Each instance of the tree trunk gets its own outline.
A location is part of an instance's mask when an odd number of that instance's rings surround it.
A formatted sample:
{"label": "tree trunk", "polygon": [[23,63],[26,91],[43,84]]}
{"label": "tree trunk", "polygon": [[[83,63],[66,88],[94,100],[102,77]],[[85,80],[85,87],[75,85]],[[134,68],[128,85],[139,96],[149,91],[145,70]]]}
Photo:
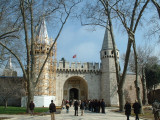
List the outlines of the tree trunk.
{"label": "tree trunk", "polygon": [[148,105],[148,101],[147,92],[146,81],[144,72],[144,68],[142,66],[142,78],[141,82],[142,80],[143,93],[143,105]]}
{"label": "tree trunk", "polygon": [[132,41],[129,36],[128,41],[128,43],[126,52],[125,61],[123,72],[119,82],[118,85],[119,101],[120,99],[119,103],[120,101],[119,105],[120,103],[120,108],[119,109],[120,111],[124,111],[124,107],[125,103],[124,98],[124,87],[126,74],[128,65],[129,58],[131,49]]}
{"label": "tree trunk", "polygon": [[119,98],[119,109],[120,111],[124,111],[124,92],[123,87],[121,88],[119,87],[120,77],[119,64],[117,56],[116,48],[115,41],[113,33],[113,28],[112,21],[110,16],[110,12],[108,8],[108,3],[107,6],[107,12],[109,24],[110,32],[112,40],[113,48],[114,57],[115,63],[116,74],[117,82],[117,86],[118,90],[117,90]]}
{"label": "tree trunk", "polygon": [[5,110],[7,108],[8,104],[8,100],[4,100],[5,102]]}
{"label": "tree trunk", "polygon": [[[142,105],[143,106],[142,102],[140,89],[138,79],[138,59],[136,49],[135,38],[134,40],[135,36],[130,36],[133,37],[133,46],[134,54],[135,62],[135,66],[136,80],[135,81],[136,93],[138,101],[141,106],[141,107],[140,111],[143,115],[143,109]],[[133,35],[133,34],[132,33],[132,35]]]}
{"label": "tree trunk", "polygon": [[124,96],[124,89],[122,88],[118,88],[119,102],[119,111],[122,111],[123,113],[124,109],[124,103],[125,105]]}
{"label": "tree trunk", "polygon": [[156,86],[154,84],[153,96],[153,102],[155,99],[155,92]]}
{"label": "tree trunk", "polygon": [[35,86],[32,81],[33,81],[33,78],[32,78],[28,81],[30,81],[28,85],[28,94],[27,107],[27,113],[29,113],[29,105],[31,101],[34,101],[34,96],[35,90]]}

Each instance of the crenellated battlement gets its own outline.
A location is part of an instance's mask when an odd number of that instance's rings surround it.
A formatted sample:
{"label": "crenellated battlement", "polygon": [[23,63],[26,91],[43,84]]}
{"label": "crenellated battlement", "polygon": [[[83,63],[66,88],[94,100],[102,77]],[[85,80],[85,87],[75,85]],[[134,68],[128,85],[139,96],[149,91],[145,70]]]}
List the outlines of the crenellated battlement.
{"label": "crenellated battlement", "polygon": [[87,63],[75,62],[70,62],[72,63],[65,61],[66,62],[62,61],[60,61],[56,63],[56,66],[57,70],[66,70],[77,71],[75,70],[82,71],[99,71],[100,70],[100,66],[99,63],[93,63],[85,62]]}

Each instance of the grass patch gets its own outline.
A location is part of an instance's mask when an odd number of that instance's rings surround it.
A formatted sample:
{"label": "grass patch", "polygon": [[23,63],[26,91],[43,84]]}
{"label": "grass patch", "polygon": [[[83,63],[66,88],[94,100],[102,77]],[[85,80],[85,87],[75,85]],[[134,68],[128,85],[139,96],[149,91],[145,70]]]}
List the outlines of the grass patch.
{"label": "grass patch", "polygon": [[[5,110],[4,106],[0,106],[0,114],[26,114],[26,108],[24,107],[12,107],[8,106]],[[44,108],[37,107],[36,109],[35,107],[34,113],[41,113],[46,112],[50,109],[48,108],[42,107]]]}

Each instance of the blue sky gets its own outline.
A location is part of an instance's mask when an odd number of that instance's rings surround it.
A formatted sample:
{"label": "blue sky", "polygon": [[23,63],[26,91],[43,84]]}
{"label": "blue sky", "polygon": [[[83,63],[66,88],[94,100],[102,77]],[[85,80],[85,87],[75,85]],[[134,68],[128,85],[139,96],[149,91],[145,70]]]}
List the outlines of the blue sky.
{"label": "blue sky", "polygon": [[[101,62],[100,59],[100,51],[101,49],[104,36],[105,28],[101,27],[97,27],[96,30],[97,31],[88,30],[89,27],[87,26],[81,26],[79,22],[80,21],[75,22],[71,21],[68,21],[63,30],[57,42],[57,60],[59,60],[63,57],[67,60],[65,61],[74,62]],[[126,33],[122,31],[122,30],[120,27],[114,26],[114,34],[116,42],[117,48],[119,49],[120,53],[120,55],[126,52],[127,43],[128,37]],[[149,45],[150,43],[151,42],[144,37],[144,33],[146,32],[147,28],[143,27],[139,29],[137,29],[136,36],[136,42],[137,46],[143,46],[145,42],[148,42]],[[159,49],[157,49],[158,46],[159,45],[152,42],[151,43],[155,46],[156,52],[156,54],[159,54]],[[49,38],[50,37],[55,38],[52,35],[48,29]],[[73,59],[73,55],[75,55],[76,53],[77,57]]]}
{"label": "blue sky", "polygon": [[[57,60],[59,60],[63,57],[67,60],[65,61],[74,62],[76,61],[81,62],[99,62],[100,64],[100,52],[102,45],[104,37],[105,28],[101,27],[97,27],[96,30],[97,31],[93,31],[87,26],[81,26],[79,22],[80,21],[75,22],[75,23],[68,21],[63,30],[60,37],[57,42]],[[116,43],[119,50],[124,53],[126,48],[127,40],[127,38],[125,34],[122,34],[122,32],[115,30],[114,29],[115,33],[114,33],[116,40],[117,43]],[[55,38],[53,37],[49,29],[48,31],[49,37]],[[71,58],[76,54],[77,55],[76,59]]]}

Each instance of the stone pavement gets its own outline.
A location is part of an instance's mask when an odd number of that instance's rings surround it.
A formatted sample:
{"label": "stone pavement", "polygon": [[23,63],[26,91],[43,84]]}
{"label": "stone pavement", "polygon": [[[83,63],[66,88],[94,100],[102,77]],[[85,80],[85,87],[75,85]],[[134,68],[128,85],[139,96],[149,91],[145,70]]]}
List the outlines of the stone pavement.
{"label": "stone pavement", "polygon": [[[85,111],[84,116],[81,116],[80,111],[79,109],[79,116],[74,116],[74,111],[73,107],[71,107],[69,113],[66,113],[66,109],[62,110],[62,113],[60,114],[56,114],[55,116],[56,120],[126,120],[126,116],[120,113],[116,112],[113,112],[111,111],[118,108],[108,107],[106,109],[106,114],[98,113],[93,113],[87,110]],[[8,120],[49,120],[51,119],[50,115],[39,116],[37,115],[33,116],[27,115],[1,115],[0,113],[0,117],[10,117],[10,119],[5,119]],[[130,120],[135,120],[135,118],[134,117],[130,117]],[[142,120],[150,120],[148,119],[139,119]]]}

